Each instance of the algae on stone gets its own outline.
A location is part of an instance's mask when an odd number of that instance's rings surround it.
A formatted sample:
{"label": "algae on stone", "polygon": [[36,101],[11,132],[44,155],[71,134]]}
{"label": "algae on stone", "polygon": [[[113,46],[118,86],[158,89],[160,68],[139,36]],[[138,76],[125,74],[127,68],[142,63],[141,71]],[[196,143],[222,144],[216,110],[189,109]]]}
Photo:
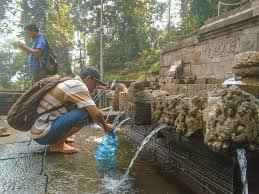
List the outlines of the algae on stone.
{"label": "algae on stone", "polygon": [[229,152],[237,146],[248,147],[250,143],[254,142],[258,134],[257,124],[258,120],[258,102],[253,96],[237,87],[238,86],[232,86],[228,88],[226,87],[217,91],[209,97],[208,105],[203,112],[203,118],[206,124],[206,128],[204,136],[204,143],[215,151]]}

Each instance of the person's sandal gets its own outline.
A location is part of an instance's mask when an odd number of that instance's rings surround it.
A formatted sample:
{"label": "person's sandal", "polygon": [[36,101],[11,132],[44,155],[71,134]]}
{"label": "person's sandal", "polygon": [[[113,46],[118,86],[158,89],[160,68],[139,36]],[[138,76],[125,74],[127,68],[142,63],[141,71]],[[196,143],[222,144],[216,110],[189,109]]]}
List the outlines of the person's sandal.
{"label": "person's sandal", "polygon": [[10,136],[10,133],[2,133],[0,136],[1,137],[5,137]]}

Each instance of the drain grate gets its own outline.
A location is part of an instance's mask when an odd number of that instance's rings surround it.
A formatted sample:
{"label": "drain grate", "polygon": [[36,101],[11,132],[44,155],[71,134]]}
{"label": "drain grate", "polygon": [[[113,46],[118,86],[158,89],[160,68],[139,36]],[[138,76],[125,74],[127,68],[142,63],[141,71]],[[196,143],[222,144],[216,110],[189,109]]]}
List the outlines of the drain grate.
{"label": "drain grate", "polygon": [[[164,168],[168,169],[170,168],[175,169],[182,174],[187,177],[193,182],[199,185],[200,188],[206,193],[216,193],[233,194],[233,161],[232,157],[223,156],[213,152],[203,145],[199,144],[199,142],[192,141],[187,139],[183,137],[179,138],[179,135],[172,132],[170,132],[170,141],[168,138],[155,136],[151,138],[150,142],[147,143],[146,147],[152,151],[156,153],[159,162]],[[127,126],[125,131],[128,137],[132,138],[140,144],[150,131],[151,127],[149,126]]]}

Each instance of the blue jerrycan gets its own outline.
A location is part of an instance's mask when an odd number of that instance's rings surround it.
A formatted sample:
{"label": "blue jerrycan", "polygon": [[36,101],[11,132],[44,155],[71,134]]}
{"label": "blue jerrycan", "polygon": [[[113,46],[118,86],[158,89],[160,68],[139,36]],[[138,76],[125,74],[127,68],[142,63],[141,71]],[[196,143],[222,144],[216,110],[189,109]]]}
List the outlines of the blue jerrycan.
{"label": "blue jerrycan", "polygon": [[117,131],[113,130],[113,132],[112,132],[107,135],[103,137],[96,151],[96,152],[95,156],[96,160],[101,161],[110,161],[115,160],[116,153],[118,146],[118,144]]}

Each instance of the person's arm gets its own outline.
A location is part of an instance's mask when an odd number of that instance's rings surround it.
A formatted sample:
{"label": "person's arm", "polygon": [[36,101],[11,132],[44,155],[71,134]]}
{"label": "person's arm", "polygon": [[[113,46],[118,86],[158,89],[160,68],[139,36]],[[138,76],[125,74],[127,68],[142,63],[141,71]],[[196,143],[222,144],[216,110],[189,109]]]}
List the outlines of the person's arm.
{"label": "person's arm", "polygon": [[94,105],[90,106],[85,107],[85,110],[89,113],[91,117],[96,123],[101,125],[106,132],[112,132],[113,130],[113,126],[110,124],[105,123],[105,121],[103,115],[99,109]]}
{"label": "person's arm", "polygon": [[29,54],[31,53],[34,57],[39,58],[42,54],[42,50],[39,48],[33,49],[29,47],[25,44],[20,42],[18,42],[18,46],[23,50]]}

